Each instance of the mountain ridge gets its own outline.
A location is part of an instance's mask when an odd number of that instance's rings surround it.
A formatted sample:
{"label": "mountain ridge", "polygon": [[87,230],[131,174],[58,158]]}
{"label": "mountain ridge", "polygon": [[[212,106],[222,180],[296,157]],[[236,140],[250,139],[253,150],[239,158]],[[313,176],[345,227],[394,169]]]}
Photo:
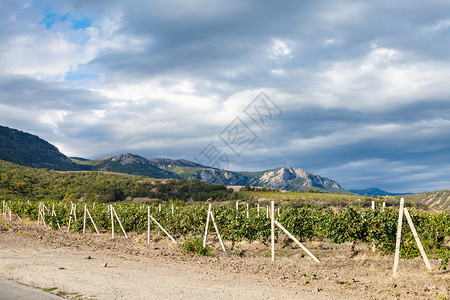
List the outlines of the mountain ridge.
{"label": "mountain ridge", "polygon": [[0,125],[0,159],[22,165],[31,167],[48,168],[58,170],[77,170],[77,166],[73,163],[71,159],[60,152],[55,146],[35,135],[15,129]]}
{"label": "mountain ridge", "polygon": [[378,188],[368,188],[366,189],[359,190],[355,189],[349,189],[350,192],[363,196],[365,195],[372,196],[392,196],[407,195],[412,193],[396,193],[388,192]]}
{"label": "mountain ridge", "polygon": [[100,159],[90,160],[79,157],[69,158],[63,154],[54,146],[37,136],[0,125],[0,159],[32,167],[72,171],[78,170],[89,171],[99,171],[114,172],[146,176],[159,179],[169,178],[178,179],[197,179],[208,183],[230,185],[248,185],[298,191],[310,189],[321,191],[343,193],[350,193],[333,180],[309,173],[300,168],[282,167],[264,171],[254,172],[237,172],[209,167],[184,159],[152,158],[145,158],[141,156],[129,153],[125,153]]}

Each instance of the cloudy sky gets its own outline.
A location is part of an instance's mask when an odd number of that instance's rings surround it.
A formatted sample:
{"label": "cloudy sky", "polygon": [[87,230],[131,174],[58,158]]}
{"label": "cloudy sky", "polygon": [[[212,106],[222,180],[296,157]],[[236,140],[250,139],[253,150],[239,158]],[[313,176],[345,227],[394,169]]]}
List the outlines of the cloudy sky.
{"label": "cloudy sky", "polygon": [[[66,155],[95,159],[127,152],[143,156],[210,160],[213,154],[226,155],[228,170],[264,170],[282,166],[300,167],[310,172],[334,179],[347,188],[377,187],[394,192],[419,192],[450,188],[450,1],[318,1],[202,0],[126,1],[104,0],[42,1],[0,0],[0,95],[0,124],[35,134],[54,144]],[[262,91],[270,99],[264,101],[271,109],[260,107],[265,119],[263,128],[245,110]],[[253,139],[241,139],[241,151],[233,152],[226,140],[240,121]]]}

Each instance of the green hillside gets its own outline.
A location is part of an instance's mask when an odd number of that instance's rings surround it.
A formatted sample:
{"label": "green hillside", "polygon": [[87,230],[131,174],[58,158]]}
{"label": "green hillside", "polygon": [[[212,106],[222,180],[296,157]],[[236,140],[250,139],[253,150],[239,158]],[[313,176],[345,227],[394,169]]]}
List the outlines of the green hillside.
{"label": "green hillside", "polygon": [[140,175],[160,179],[168,178],[181,179],[182,177],[172,172],[161,169],[153,162],[140,156],[128,153],[97,160],[88,160],[72,159],[74,163],[78,164],[81,169],[89,171],[99,171],[123,173],[134,175]]}
{"label": "green hillside", "polygon": [[419,205],[425,206],[429,208],[432,208],[440,210],[450,210],[450,190],[440,190],[442,191],[426,192],[417,194],[413,194],[401,196],[396,196],[395,198],[399,199],[402,197],[404,197],[406,201]]}
{"label": "green hillside", "polygon": [[232,200],[244,196],[229,189],[225,186],[210,184],[196,180],[182,180],[168,179],[158,180],[143,176],[88,171],[66,172],[32,168],[23,166],[0,160],[0,200],[59,200],[72,201],[81,200],[107,202],[136,198],[158,199],[164,201],[179,199],[183,201],[205,201],[210,198],[220,201]]}
{"label": "green hillside", "polygon": [[32,167],[45,168],[60,170],[76,170],[77,166],[66,156],[63,154],[54,146],[37,136],[14,129],[9,128],[4,126],[0,126],[0,159],[23,165]]}

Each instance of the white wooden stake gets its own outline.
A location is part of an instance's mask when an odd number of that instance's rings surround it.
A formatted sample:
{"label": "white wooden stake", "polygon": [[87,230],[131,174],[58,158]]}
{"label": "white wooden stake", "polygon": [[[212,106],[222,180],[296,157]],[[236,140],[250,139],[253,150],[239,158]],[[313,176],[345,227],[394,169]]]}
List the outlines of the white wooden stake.
{"label": "white wooden stake", "polygon": [[[56,216],[56,213],[54,207],[54,202],[52,205],[52,216]],[[59,222],[57,222],[58,229],[61,229]]]}
{"label": "white wooden stake", "polygon": [[402,225],[404,202],[404,198],[401,198],[400,203],[399,210],[398,227],[396,241],[396,245],[394,263],[393,272],[393,276],[396,276],[398,267],[399,259],[400,246],[401,238]]}
{"label": "white wooden stake", "polygon": [[174,213],[174,206],[173,202],[171,206],[172,214],[173,216]]}
{"label": "white wooden stake", "polygon": [[112,234],[112,238],[113,240],[115,236],[113,235],[115,235],[114,230],[115,232],[114,225],[114,215],[112,205],[109,206],[111,217],[111,228]]}
{"label": "white wooden stake", "polygon": [[148,225],[147,238],[147,243],[150,244],[150,206],[148,206],[148,210],[147,221]]}
{"label": "white wooden stake", "polygon": [[259,217],[260,214],[260,206],[258,202],[257,207],[257,211]]}
{"label": "white wooden stake", "polygon": [[159,207],[159,212],[160,212],[162,208],[162,204],[160,202]]}
{"label": "white wooden stake", "polygon": [[266,218],[269,218],[269,207],[267,204],[266,211]]}
{"label": "white wooden stake", "polygon": [[249,217],[249,204],[247,203],[246,207],[247,211],[246,209],[246,216],[248,220]]}
{"label": "white wooden stake", "polygon": [[[38,215],[38,225],[40,225],[40,221],[41,209],[41,202],[39,202]],[[6,215],[4,211],[4,218],[6,218]]]}
{"label": "white wooden stake", "polygon": [[280,207],[277,208],[277,214],[279,218],[280,215]]}
{"label": "white wooden stake", "polygon": [[83,225],[83,234],[85,234],[86,224],[86,214],[87,216],[86,212],[87,210],[87,206],[85,203],[84,210]]}
{"label": "white wooden stake", "polygon": [[72,216],[73,206],[71,206],[71,209],[69,214],[69,218],[67,231],[70,231],[70,228]]}
{"label": "white wooden stake", "polygon": [[163,227],[151,214],[150,217],[161,230],[174,242],[176,243],[176,241]]}
{"label": "white wooden stake", "polygon": [[[375,244],[375,240],[373,238],[372,241],[372,252],[375,252],[376,248]],[[372,210],[375,211],[375,203],[376,202],[372,201]]]}
{"label": "white wooden stake", "polygon": [[238,209],[239,211],[238,201],[236,201],[236,219],[238,216]]}
{"label": "white wooden stake", "polygon": [[384,213],[385,208],[385,204],[387,203],[383,202],[382,206],[382,210]]}
{"label": "white wooden stake", "polygon": [[274,215],[274,201],[271,201],[271,255],[272,263],[275,259],[275,251],[274,247],[275,247],[275,236],[274,229],[275,231],[274,220],[275,216]]}
{"label": "white wooden stake", "polygon": [[277,221],[275,219],[275,224],[283,231],[298,245],[315,261],[318,263],[321,261],[316,257],[302,244],[288,231]]}
{"label": "white wooden stake", "polygon": [[210,216],[211,208],[211,204],[209,204],[208,208],[206,224],[205,229],[205,231],[203,243],[203,247],[206,247],[206,243],[208,231]]}
{"label": "white wooden stake", "polygon": [[86,209],[86,211],[96,231],[99,236],[100,234],[94,221],[88,209]]}
{"label": "white wooden stake", "polygon": [[221,237],[216,223],[214,217],[213,213],[214,212],[210,211],[211,219],[213,223],[215,229],[219,239],[219,241],[224,252],[226,251],[226,250]]}
{"label": "white wooden stake", "polygon": [[112,210],[114,213],[116,217],[123,232],[126,238],[128,238],[128,236],[122,225],[122,224],[113,206],[111,206]]}
{"label": "white wooden stake", "polygon": [[427,268],[431,273],[432,269],[426,254],[424,250],[421,242],[419,238],[414,225],[411,218],[409,213],[406,207],[404,209],[404,213],[406,218],[408,222],[416,242],[420,251],[421,255]]}

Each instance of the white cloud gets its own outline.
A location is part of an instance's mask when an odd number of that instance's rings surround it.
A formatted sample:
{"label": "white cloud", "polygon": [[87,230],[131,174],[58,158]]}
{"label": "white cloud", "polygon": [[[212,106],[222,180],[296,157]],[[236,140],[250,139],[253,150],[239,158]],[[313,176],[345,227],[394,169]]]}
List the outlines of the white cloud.
{"label": "white cloud", "polygon": [[57,130],[59,124],[63,122],[70,113],[69,111],[61,110],[49,110],[49,111],[42,112],[44,113],[39,117],[40,122],[41,122],[48,125],[55,131]]}
{"label": "white cloud", "polygon": [[274,39],[272,39],[272,46],[271,51],[269,57],[272,59],[277,59],[287,57],[291,57],[293,42],[288,40]]}
{"label": "white cloud", "polygon": [[367,111],[387,111],[395,107],[421,101],[425,98],[441,99],[450,93],[450,87],[447,83],[450,79],[450,63],[429,61],[417,62],[411,62],[412,57],[408,54],[395,49],[374,47],[370,53],[359,59],[335,62],[329,67],[323,71],[316,81],[317,85],[310,90],[310,97],[325,108],[345,108],[350,110]]}

